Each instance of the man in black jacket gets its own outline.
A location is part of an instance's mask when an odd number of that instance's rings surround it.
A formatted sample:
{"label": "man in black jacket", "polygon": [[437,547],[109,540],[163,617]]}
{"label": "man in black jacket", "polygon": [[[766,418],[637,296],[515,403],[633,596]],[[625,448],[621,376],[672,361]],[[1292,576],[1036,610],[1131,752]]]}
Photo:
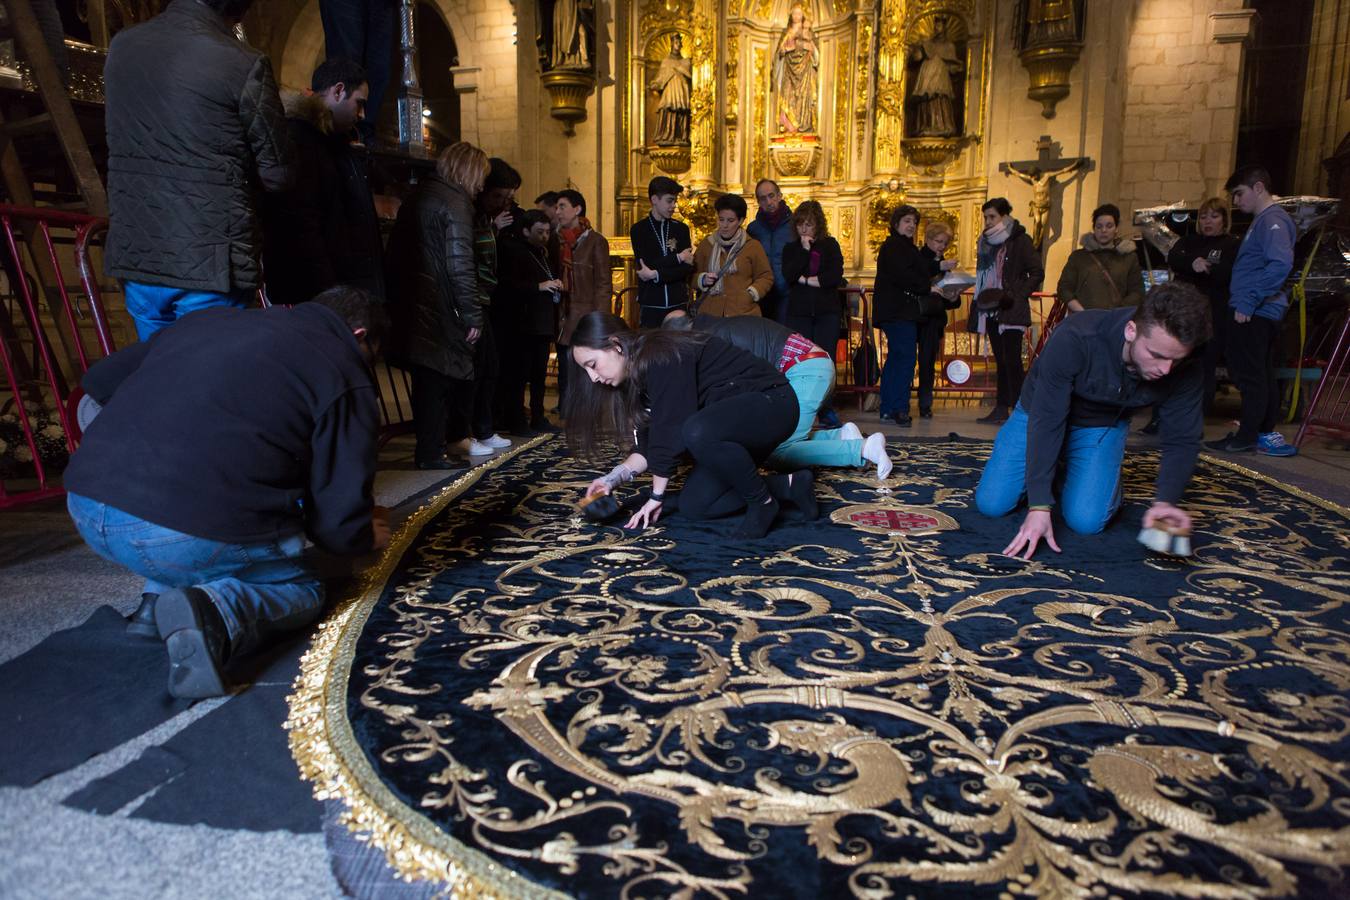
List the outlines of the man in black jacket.
{"label": "man in black jacket", "polygon": [[1203,431],[1201,366],[1189,356],[1212,335],[1209,301],[1192,286],[1170,282],[1151,291],[1136,309],[1087,310],[1067,318],[1054,332],[1027,375],[1018,404],[999,432],[975,494],[976,506],[985,515],[1002,516],[1013,510],[1025,493],[1030,509],[1014,540],[1001,552],[1030,559],[1041,539],[1059,553],[1051,525],[1052,487],[1061,460],[1065,466],[1061,499],[1064,519],[1072,530],[1085,534],[1100,533],[1121,505],[1121,466],[1131,413],[1140,408],[1158,405],[1162,410],[1161,458],[1153,502],[1143,519],[1144,526],[1163,525],[1189,530],[1191,517],[1177,506],[1194,468]]}
{"label": "man in black jacket", "polygon": [[107,273],[123,280],[127,305],[142,340],[186,313],[211,306],[249,304],[260,284],[257,191],[285,191],[293,179],[291,148],[270,63],[264,55],[236,39],[232,29],[250,5],[250,0],[175,0],[166,11],[147,22],[120,31],[112,41],[104,68],[110,216],[106,253]]}
{"label": "man in black jacket", "polygon": [[319,617],[325,588],[302,556],[306,534],[323,550],[337,554],[363,554],[388,544],[388,520],[372,501],[378,422],[376,394],[367,371],[380,330],[382,310],[361,290],[339,286],[298,307],[242,310],[219,308],[192,313],[148,342],[134,344],[92,367],[82,381],[88,394],[105,406],[90,426],[65,475],[69,511],[82,536],[96,552],[146,578],[144,599],[127,630],[164,639],[170,659],[169,692],[178,697],[207,697],[226,692],[223,665],[278,632],[304,626]]}
{"label": "man in black jacket", "polygon": [[687,308],[689,301],[688,280],[693,271],[693,251],[688,226],[673,219],[677,198],[684,188],[667,176],[657,176],[649,182],[650,215],[632,226],[630,236],[637,267],[640,326],[645,327],[659,327],[665,316],[673,310]]}
{"label": "man in black jacket", "polygon": [[347,59],[328,59],[313,72],[310,92],[286,96],[287,129],[296,152],[295,183],[290,191],[267,195],[264,205],[263,259],[268,295],[271,303],[290,304],[307,301],[322,291],[339,284],[359,286],[381,300],[384,296],[382,250],[378,220],[367,178],[365,150],[353,148],[356,124],[362,120],[369,90],[364,69]]}

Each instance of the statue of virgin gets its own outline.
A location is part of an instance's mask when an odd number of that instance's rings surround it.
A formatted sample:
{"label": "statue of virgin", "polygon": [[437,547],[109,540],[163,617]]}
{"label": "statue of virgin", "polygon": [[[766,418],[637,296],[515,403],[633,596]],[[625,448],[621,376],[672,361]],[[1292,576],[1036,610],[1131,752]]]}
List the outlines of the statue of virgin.
{"label": "statue of virgin", "polygon": [[816,111],[818,88],[819,49],[805,6],[799,3],[793,5],[789,13],[789,20],[777,50],[774,67],[774,79],[777,95],[776,121],[778,133],[814,133],[816,126]]}

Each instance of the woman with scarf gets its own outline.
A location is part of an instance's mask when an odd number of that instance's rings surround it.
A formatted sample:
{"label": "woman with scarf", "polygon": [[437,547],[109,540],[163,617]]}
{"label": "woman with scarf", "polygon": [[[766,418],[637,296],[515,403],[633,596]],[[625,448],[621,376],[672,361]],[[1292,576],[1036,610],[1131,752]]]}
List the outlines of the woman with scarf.
{"label": "woman with scarf", "polygon": [[695,254],[694,264],[696,297],[701,299],[695,314],[725,317],[762,314],[759,304],[773,287],[773,273],[764,249],[759,242],[749,238],[742,225],[748,213],[746,202],[739,195],[725,194],[714,203],[717,217],[717,230],[700,244]]}
{"label": "woman with scarf", "polygon": [[613,283],[609,260],[610,249],[607,239],[592,228],[586,216],[586,201],[580,192],[569,189],[559,192],[555,215],[559,226],[560,275],[563,285],[563,317],[557,340],[559,407],[565,410],[564,401],[573,367],[569,348],[573,331],[583,316],[594,311],[609,312],[612,308]]}
{"label": "woman with scarf", "polygon": [[1040,287],[1044,274],[1040,257],[1024,227],[1011,215],[1012,207],[1004,197],[989,199],[982,207],[985,226],[978,243],[975,295],[968,321],[969,332],[988,335],[997,367],[997,395],[994,410],[976,421],[987,424],[1003,424],[1020,397],[1023,379],[1022,347],[1026,330],[1031,326],[1030,295]]}
{"label": "woman with scarf", "polygon": [[650,469],[653,477],[650,498],[625,526],[632,529],[657,523],[663,513],[668,485],[682,457],[693,457],[693,467],[680,494],[680,512],[690,519],[710,519],[742,514],[734,536],[755,539],[768,533],[782,505],[793,507],[801,518],[814,519],[817,513],[810,470],[804,469],[785,475],[760,476],[759,465],[795,430],[800,404],[786,377],[769,362],[710,335],[664,330],[637,332],[611,313],[594,312],[582,318],[572,336],[571,355],[586,377],[577,377],[567,397],[566,418],[567,443],[586,459],[612,447],[633,448],[617,467],[591,484],[588,494],[604,494]]}

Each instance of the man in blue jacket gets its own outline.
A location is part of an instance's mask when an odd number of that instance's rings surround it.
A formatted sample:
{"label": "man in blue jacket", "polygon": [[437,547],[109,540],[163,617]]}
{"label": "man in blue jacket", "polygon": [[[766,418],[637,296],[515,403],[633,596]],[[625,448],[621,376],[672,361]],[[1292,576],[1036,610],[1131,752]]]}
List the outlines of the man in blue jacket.
{"label": "man in blue jacket", "polygon": [[1275,353],[1281,322],[1290,304],[1284,285],[1292,269],[1296,231],[1292,218],[1276,202],[1269,189],[1270,175],[1264,168],[1246,165],[1233,174],[1225,185],[1238,209],[1254,217],[1241,243],[1232,271],[1229,304],[1233,319],[1228,325],[1225,356],[1229,374],[1242,395],[1238,431],[1205,445],[1211,449],[1229,452],[1257,452],[1272,456],[1292,456],[1298,452],[1275,428],[1281,399],[1275,376]]}
{"label": "man in blue jacket", "polygon": [[1081,534],[1101,533],[1122,501],[1121,468],[1131,413],[1156,404],[1160,409],[1162,455],[1155,487],[1155,499],[1143,518],[1144,527],[1164,525],[1190,530],[1191,517],[1177,506],[1196,464],[1203,427],[1201,366],[1191,355],[1212,336],[1209,300],[1192,286],[1177,281],[1152,289],[1136,309],[1090,309],[1069,317],[1056,329],[1029,371],[1016,407],[999,432],[975,494],[977,508],[985,515],[1002,517],[1017,507],[1024,494],[1030,507],[1023,524],[1003,553],[1029,559],[1042,539],[1058,553],[1051,521],[1055,482],[1062,466],[1061,511],[1067,526]]}
{"label": "man in blue jacket", "polygon": [[796,234],[792,224],[792,210],[784,200],[777,184],[769,179],[760,179],[755,188],[758,211],[754,220],[747,228],[748,234],[762,245],[768,258],[774,278],[774,287],[772,293],[760,302],[765,315],[783,323],[786,313],[786,303],[789,287],[782,272],[782,253],[785,245],[796,239]]}
{"label": "man in blue jacket", "polygon": [[339,286],[295,307],[240,310],[225,307],[194,311],[145,342],[136,343],[94,365],[81,382],[90,397],[105,405],[86,433],[65,474],[69,514],[92,550],[146,578],[142,604],[127,629],[132,634],[163,639],[170,659],[169,692],[177,697],[200,698],[226,693],[225,664],[277,633],[309,624],[320,615],[325,589],[303,554],[306,536],[330,554],[360,555],[388,544],[388,520],[371,499],[379,419],[375,388],[368,373],[383,313],[364,290]]}

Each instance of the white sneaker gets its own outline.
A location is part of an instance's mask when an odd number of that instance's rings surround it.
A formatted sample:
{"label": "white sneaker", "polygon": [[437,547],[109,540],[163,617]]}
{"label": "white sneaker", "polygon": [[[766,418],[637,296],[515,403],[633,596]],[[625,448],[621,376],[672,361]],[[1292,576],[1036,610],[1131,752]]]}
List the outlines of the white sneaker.
{"label": "white sneaker", "polygon": [[885,481],[893,470],[893,464],[886,451],[885,435],[879,432],[871,435],[865,440],[862,451],[862,458],[877,465],[877,476],[879,481]]}
{"label": "white sneaker", "polygon": [[512,440],[495,433],[481,442],[494,449],[503,449],[512,446]]}
{"label": "white sneaker", "polygon": [[491,455],[495,452],[494,448],[485,443],[474,439],[469,439],[466,452],[469,456],[482,456]]}
{"label": "white sneaker", "polygon": [[856,424],[852,422],[846,422],[840,430],[839,439],[844,440],[858,440],[862,438],[862,433]]}

